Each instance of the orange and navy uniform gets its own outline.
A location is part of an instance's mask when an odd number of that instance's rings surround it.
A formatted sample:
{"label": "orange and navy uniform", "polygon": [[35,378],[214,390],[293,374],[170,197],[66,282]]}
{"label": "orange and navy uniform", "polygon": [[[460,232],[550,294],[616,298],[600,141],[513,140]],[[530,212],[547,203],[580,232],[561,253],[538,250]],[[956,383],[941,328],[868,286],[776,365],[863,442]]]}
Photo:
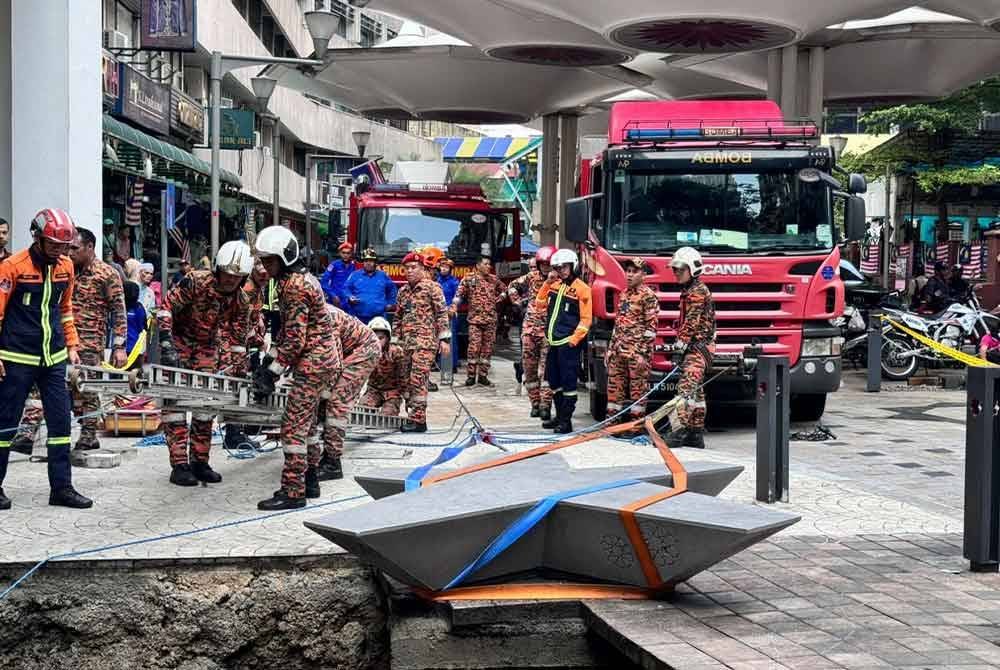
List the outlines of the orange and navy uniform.
{"label": "orange and navy uniform", "polygon": [[54,265],[47,265],[33,247],[12,255],[0,264],[0,360],[27,365],[49,367],[66,361],[68,356],[67,347],[77,347],[80,340],[74,324],[72,298],[75,277],[72,261],[65,255]]}
{"label": "orange and navy uniform", "polygon": [[580,278],[575,278],[568,286],[560,280],[544,283],[538,293],[535,301],[540,309],[547,309],[548,315],[546,333],[550,346],[559,346],[568,343],[575,347],[587,336],[592,322],[592,300],[591,289]]}

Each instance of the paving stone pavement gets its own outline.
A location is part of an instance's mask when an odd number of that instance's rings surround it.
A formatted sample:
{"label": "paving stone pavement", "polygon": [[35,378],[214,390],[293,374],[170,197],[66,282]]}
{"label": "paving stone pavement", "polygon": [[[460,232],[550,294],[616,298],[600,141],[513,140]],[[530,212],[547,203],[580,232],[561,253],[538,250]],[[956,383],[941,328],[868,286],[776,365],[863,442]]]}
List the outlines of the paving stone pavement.
{"label": "paving stone pavement", "polygon": [[[790,502],[777,505],[802,516],[802,521],[769,540],[723,562],[679,588],[671,602],[590,603],[595,623],[626,632],[647,667],[706,668],[952,668],[1000,667],[1000,577],[969,574],[961,553],[965,393],[961,391],[925,390],[864,394],[862,375],[848,373],[843,389],[830,397],[824,422],[837,436],[823,442],[792,442]],[[92,510],[74,511],[48,507],[45,467],[14,454],[4,487],[15,507],[0,514],[0,562],[21,562],[243,521],[238,525],[90,554],[86,558],[156,558],[284,555],[339,551],[301,523],[342,506],[364,504],[364,499],[336,502],[362,493],[350,475],[401,464],[416,467],[433,459],[457,430],[417,436],[354,435],[348,446],[345,480],[323,484],[323,497],[301,512],[262,518],[254,505],[277,487],[281,464],[280,450],[245,460],[228,458],[220,447],[213,448],[213,465],[225,478],[220,485],[184,489],[170,485],[165,447],[142,448],[127,453],[122,467],[105,470],[74,469],[77,487],[97,501]],[[527,398],[515,396],[510,360],[495,360],[494,388],[454,388],[465,407],[490,429],[532,437],[545,436],[527,416]],[[705,452],[680,451],[680,459],[705,459],[742,465],[746,470],[721,496],[752,504],[754,488],[754,433],[744,414],[726,412],[726,421],[709,434]],[[658,461],[650,445],[604,439],[560,452],[574,468]],[[443,431],[462,410],[450,388],[430,395],[430,428]],[[454,462],[456,466],[498,451],[483,444],[468,450]],[[136,438],[101,438],[106,445],[124,450]],[[589,422],[583,407],[575,419],[579,427]],[[537,445],[503,443],[513,451]]]}

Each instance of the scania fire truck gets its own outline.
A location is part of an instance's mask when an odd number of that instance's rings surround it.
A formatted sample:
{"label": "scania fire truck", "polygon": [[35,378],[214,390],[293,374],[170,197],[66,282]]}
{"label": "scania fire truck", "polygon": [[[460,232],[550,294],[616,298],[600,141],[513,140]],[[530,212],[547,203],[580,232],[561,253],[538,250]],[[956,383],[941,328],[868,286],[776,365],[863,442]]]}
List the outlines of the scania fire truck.
{"label": "scania fire truck", "polygon": [[[594,298],[595,323],[591,330],[587,362],[591,391],[591,410],[596,419],[605,417],[607,380],[604,358],[620,296],[627,283],[621,263],[627,257],[642,256],[653,271],[645,280],[658,296],[660,307],[651,382],[659,382],[673,367],[668,345],[675,339],[680,290],[669,264],[673,252],[684,245],[699,249],[705,260],[704,280],[714,295],[717,323],[717,347],[711,375],[722,372],[706,389],[710,403],[753,402],[757,392],[747,363],[758,353],[788,356],[793,420],[815,420],[823,414],[827,394],[838,389],[841,380],[840,331],[832,321],[844,311],[844,288],[839,276],[838,227],[834,211],[841,211],[847,234],[856,240],[864,225],[863,177],[843,174],[845,184],[833,176],[834,158],[828,147],[818,146],[819,132],[812,122],[785,120],[776,104],[763,101],[617,102],[610,111],[608,148],[583,166],[580,196],[567,204],[567,238],[581,245]],[[675,379],[660,388],[664,396],[673,395]]]}

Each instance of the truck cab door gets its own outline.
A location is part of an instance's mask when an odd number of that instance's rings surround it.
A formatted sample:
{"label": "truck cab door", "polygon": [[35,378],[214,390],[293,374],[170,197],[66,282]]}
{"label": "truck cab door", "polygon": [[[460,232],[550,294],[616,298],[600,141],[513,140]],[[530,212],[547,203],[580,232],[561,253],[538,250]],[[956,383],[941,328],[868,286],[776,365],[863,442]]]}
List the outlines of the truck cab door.
{"label": "truck cab door", "polygon": [[495,225],[491,242],[494,250],[494,258],[497,276],[506,281],[521,275],[520,243],[521,239],[520,211],[516,208],[492,209],[493,218]]}

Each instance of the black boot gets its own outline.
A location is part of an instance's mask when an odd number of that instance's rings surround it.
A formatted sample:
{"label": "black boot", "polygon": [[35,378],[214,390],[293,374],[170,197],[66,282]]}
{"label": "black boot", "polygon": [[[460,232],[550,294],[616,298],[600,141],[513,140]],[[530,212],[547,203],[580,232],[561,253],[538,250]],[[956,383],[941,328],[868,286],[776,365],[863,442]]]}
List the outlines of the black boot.
{"label": "black boot", "polygon": [[222,480],[222,476],[211,468],[208,462],[194,461],[190,464],[190,470],[194,477],[199,481],[209,483],[220,483]]}
{"label": "black boot", "polygon": [[255,442],[245,433],[243,426],[236,424],[228,424],[227,422],[224,437],[224,446],[228,449],[236,449],[256,446]]}
{"label": "black boot", "polygon": [[402,424],[400,431],[404,433],[423,433],[427,431],[427,427],[426,423],[418,423],[408,419]]}
{"label": "black boot", "polygon": [[572,421],[572,415],[575,409],[576,400],[575,397],[564,397],[558,408],[558,417],[559,423],[553,432],[557,434],[567,434],[573,432]]}
{"label": "black boot", "polygon": [[439,388],[437,384],[432,381],[428,380],[427,385],[427,390],[430,392],[435,392],[439,391]]}
{"label": "black boot", "polygon": [[306,500],[304,497],[300,498],[291,497],[283,490],[274,491],[272,498],[260,501],[257,506],[259,510],[266,511],[275,511],[297,509],[302,508],[306,506]]}
{"label": "black boot", "polygon": [[465,386],[470,387],[475,385],[476,383],[476,378],[473,376],[471,376],[466,378]]}
{"label": "black boot", "polygon": [[551,406],[549,404],[540,407],[538,416],[543,422],[551,420],[552,416],[551,410]]}
{"label": "black boot", "polygon": [[101,449],[101,446],[97,436],[82,436],[81,436],[74,446],[74,450],[81,451]]}
{"label": "black boot", "polygon": [[701,449],[705,448],[703,433],[705,432],[701,429],[688,429],[682,445],[688,447]]}
{"label": "black boot", "polygon": [[0,488],[0,511],[5,510],[9,510],[12,504],[10,499],[6,496],[2,488]]}
{"label": "black boot", "polygon": [[530,416],[532,418],[536,418],[540,417],[540,409],[538,403],[532,403],[531,407]]}
{"label": "black boot", "polygon": [[77,492],[72,486],[66,486],[56,491],[50,491],[49,505],[54,506],[60,506],[77,509],[87,509],[93,507],[93,501]]}
{"label": "black boot", "polygon": [[317,468],[309,467],[305,474],[305,495],[307,499],[312,499],[320,497],[321,494],[320,481],[317,474]]}
{"label": "black boot", "polygon": [[[343,479],[343,471],[340,456],[328,457],[318,466],[316,473],[317,477],[317,486],[319,481],[326,481]],[[307,491],[309,485],[307,480]]]}
{"label": "black boot", "polygon": [[562,395],[559,394],[554,397],[553,402],[555,409],[555,413],[542,411],[540,414],[542,419],[542,428],[547,429],[555,429],[559,424],[559,417],[560,411],[563,401]]}
{"label": "black boot", "polygon": [[492,387],[493,385],[491,381],[485,376],[480,376],[478,380],[479,385],[487,387]]}
{"label": "black boot", "polygon": [[674,449],[684,447],[688,432],[686,428],[681,427],[670,431],[664,438],[669,448]]}
{"label": "black boot", "polygon": [[185,462],[181,464],[173,465],[170,477],[170,482],[176,485],[181,486],[189,487],[198,485],[198,480],[191,470],[191,466]]}
{"label": "black boot", "polygon": [[23,435],[16,435],[11,442],[10,449],[11,451],[30,456],[32,455],[34,441],[32,437]]}

